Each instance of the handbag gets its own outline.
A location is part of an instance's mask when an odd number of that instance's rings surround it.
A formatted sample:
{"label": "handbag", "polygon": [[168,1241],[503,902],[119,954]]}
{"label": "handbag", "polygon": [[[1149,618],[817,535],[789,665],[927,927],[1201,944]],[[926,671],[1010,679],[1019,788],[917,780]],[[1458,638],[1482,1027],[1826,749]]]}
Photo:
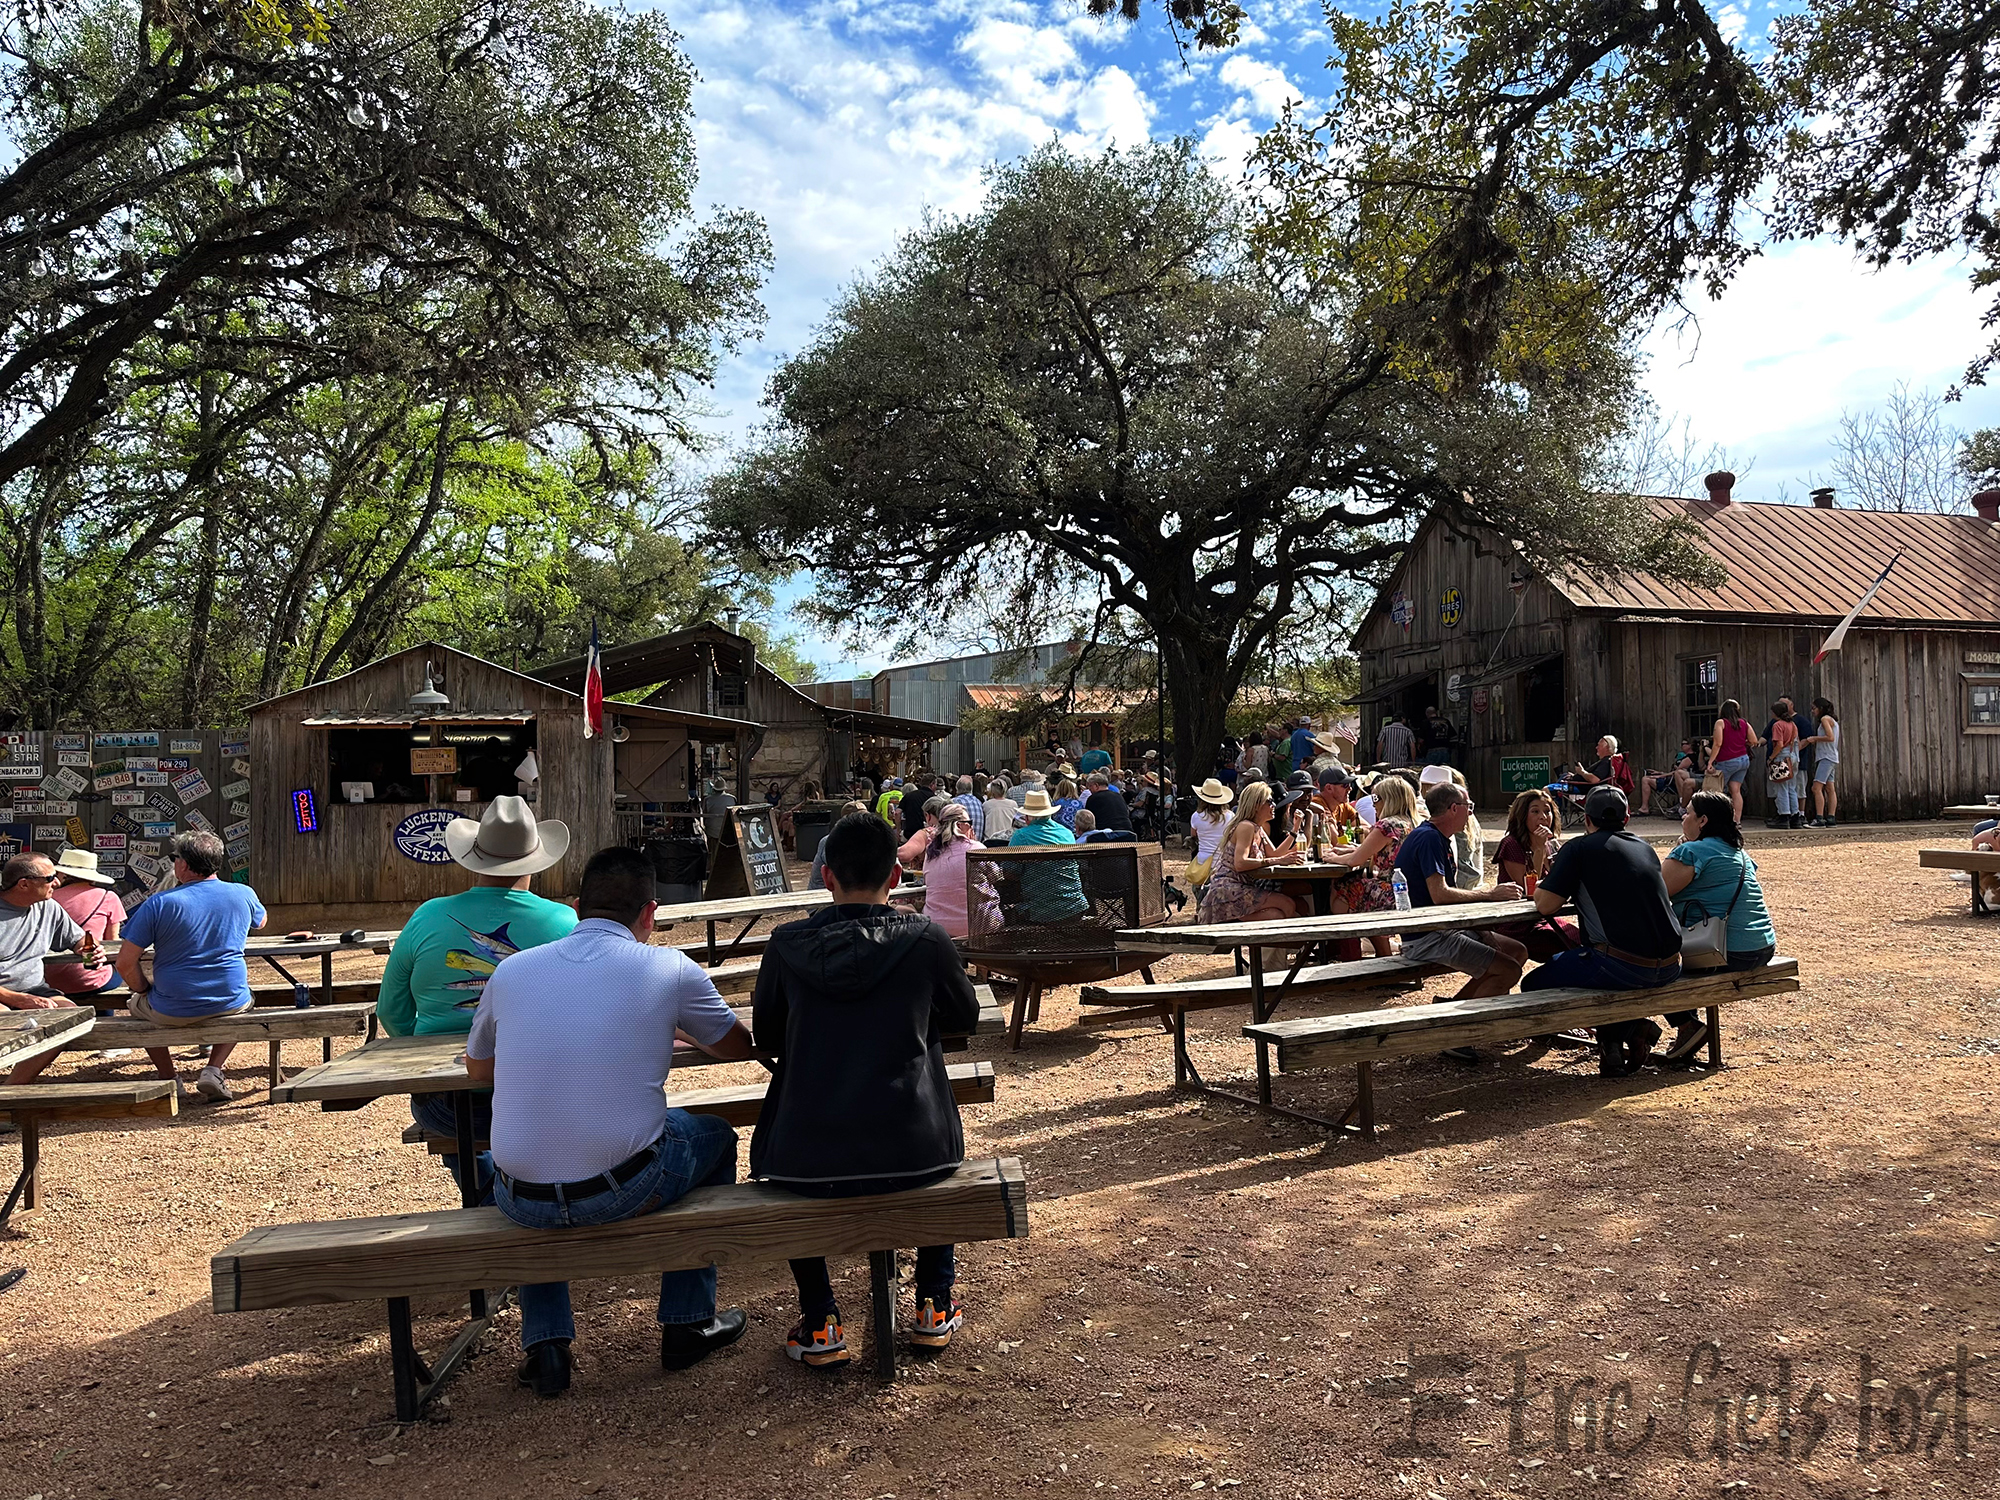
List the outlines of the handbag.
{"label": "handbag", "polygon": [[[1691,924],[1683,923],[1682,964],[1684,969],[1712,969],[1726,966],[1728,959],[1727,921],[1747,882],[1747,863],[1743,863],[1736,891],[1724,913],[1718,916],[1709,914],[1705,907],[1696,906],[1703,914],[1700,920]],[[1746,861],[1748,857],[1739,852],[1739,863]]]}
{"label": "handbag", "polygon": [[1797,768],[1796,757],[1781,754],[1769,763],[1768,780],[1772,783],[1782,783],[1792,779]]}
{"label": "handbag", "polygon": [[1198,888],[1208,883],[1211,874],[1213,855],[1209,859],[1189,861],[1183,870],[1184,877],[1190,886]]}
{"label": "handbag", "polygon": [[1712,793],[1726,793],[1726,786],[1722,773],[1712,768],[1703,775],[1701,791]]}

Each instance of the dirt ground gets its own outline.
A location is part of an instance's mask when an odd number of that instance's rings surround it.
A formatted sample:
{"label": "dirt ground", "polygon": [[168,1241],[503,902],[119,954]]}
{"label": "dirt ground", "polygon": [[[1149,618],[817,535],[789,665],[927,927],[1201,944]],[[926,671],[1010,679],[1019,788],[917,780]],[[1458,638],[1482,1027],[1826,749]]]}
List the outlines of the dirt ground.
{"label": "dirt ground", "polygon": [[[0,1301],[0,1500],[139,1494],[595,1496],[980,1496],[1026,1492],[1342,1496],[1994,1494],[2000,1486],[2000,1321],[1993,1070],[2000,1046],[1999,928],[1971,920],[1965,888],[1915,866],[1921,837],[1906,829],[1798,835],[1756,846],[1784,952],[1801,960],[1803,991],[1725,1009],[1726,1069],[1600,1082],[1585,1053],[1512,1048],[1470,1070],[1429,1058],[1377,1068],[1381,1139],[1371,1145],[1173,1092],[1168,1044],[1156,1028],[1075,1031],[1074,991],[1056,992],[1020,1053],[978,1040],[1000,1076],[996,1103],[966,1110],[970,1152],[1026,1159],[1032,1239],[961,1251],[968,1325],[946,1357],[884,1388],[859,1369],[828,1379],[790,1365],[781,1346],[795,1309],[783,1267],[723,1272],[722,1293],[752,1318],[743,1342],[687,1374],[662,1375],[646,1285],[580,1284],[576,1384],[566,1400],[541,1404],[512,1385],[518,1323],[511,1311],[431,1422],[393,1425],[386,1332],[378,1305],[343,1305],[224,1317],[209,1312],[209,1255],[254,1224],[448,1206],[456,1194],[438,1163],[397,1141],[406,1116],[393,1100],[341,1115],[265,1103],[261,1049],[236,1055],[237,1102],[131,1128],[79,1123],[47,1137],[45,1207],[0,1237],[0,1263],[30,1270]],[[1211,1078],[1251,1068],[1239,1015],[1201,1018],[1197,1060]],[[1351,1073],[1280,1080],[1281,1097],[1338,1113]],[[851,1328],[866,1322],[866,1265],[835,1268]],[[457,1311],[443,1300],[420,1308],[419,1342],[440,1348]],[[287,1048],[294,1069],[318,1057],[302,1042]]]}

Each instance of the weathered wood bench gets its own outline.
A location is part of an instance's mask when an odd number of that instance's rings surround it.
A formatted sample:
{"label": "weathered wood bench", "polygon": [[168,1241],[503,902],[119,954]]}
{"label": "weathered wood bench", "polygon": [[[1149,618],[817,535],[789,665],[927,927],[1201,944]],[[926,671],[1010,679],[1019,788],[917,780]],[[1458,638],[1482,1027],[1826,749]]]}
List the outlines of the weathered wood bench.
{"label": "weathered wood bench", "polygon": [[698,1189],[658,1213],[603,1226],[553,1231],[519,1228],[493,1207],[259,1227],[233,1242],[211,1260],[213,1309],[223,1314],[328,1303],[383,1300],[387,1307],[397,1421],[414,1421],[483,1335],[489,1319],[474,1319],[430,1368],[417,1353],[411,1325],[411,1297],[462,1293],[468,1283],[482,1287],[634,1276],[707,1266],[763,1265],[792,1258],[868,1254],[871,1265],[876,1366],[884,1378],[893,1378],[896,1358],[893,1253],[901,1247],[1028,1237],[1026,1176],[1018,1158],[968,1162],[949,1178],[905,1192],[853,1199],[807,1199],[758,1183]]}
{"label": "weathered wood bench", "polygon": [[1797,960],[1777,956],[1766,967],[1748,971],[1701,970],[1658,988],[1630,990],[1547,989],[1491,997],[1376,1009],[1352,1014],[1251,1023],[1243,1034],[1275,1048],[1280,1073],[1293,1073],[1354,1063],[1357,1068],[1357,1097],[1336,1123],[1343,1130],[1358,1116],[1360,1135],[1374,1139],[1373,1063],[1418,1054],[1546,1036],[1576,1027],[1593,1027],[1681,1011],[1706,1010],[1709,1066],[1722,1066],[1719,1006],[1740,999],[1799,990]]}
{"label": "weathered wood bench", "polygon": [[[755,1125],[768,1089],[768,1080],[747,1085],[667,1093],[667,1105],[693,1113],[717,1116],[736,1128]],[[947,1069],[956,1103],[961,1106],[994,1102],[994,1066],[989,1062],[950,1064]],[[455,1155],[459,1149],[455,1135],[427,1131],[413,1122],[401,1134],[403,1144],[424,1144],[432,1155]],[[476,1149],[487,1150],[488,1142],[475,1141]]]}
{"label": "weathered wood bench", "polygon": [[4,1226],[18,1205],[26,1211],[36,1208],[41,1126],[51,1120],[172,1116],[177,1112],[177,1092],[173,1082],[158,1078],[125,1082],[34,1082],[18,1085],[0,1085],[0,1112],[19,1128],[23,1167],[0,1210],[0,1226]]}
{"label": "weathered wood bench", "polygon": [[140,1018],[127,1016],[100,1017],[86,1035],[69,1044],[64,1050],[173,1048],[222,1044],[268,1044],[268,1081],[274,1089],[281,1083],[280,1050],[284,1040],[315,1038],[322,1040],[324,1054],[330,1056],[332,1037],[365,1035],[372,1030],[373,1004],[369,1003],[279,1008],[250,1008],[182,1027],[162,1026]]}
{"label": "weathered wood bench", "polygon": [[1961,849],[1919,849],[1919,868],[1954,870],[1969,872],[1971,876],[1971,909],[1975,918],[1993,915],[1995,908],[1986,898],[1980,877],[1987,874],[2000,875],[2000,851]]}
{"label": "weathered wood bench", "polygon": [[[1080,988],[1079,1003],[1087,1012],[1079,1017],[1079,1026],[1102,1025],[1137,1019],[1161,1019],[1170,1026],[1174,1011],[1213,1009],[1253,1003],[1255,987],[1250,973],[1142,986],[1089,984]],[[1311,1001],[1412,987],[1430,977],[1446,971],[1445,967],[1392,956],[1304,967],[1284,981],[1265,980],[1265,1001]]]}

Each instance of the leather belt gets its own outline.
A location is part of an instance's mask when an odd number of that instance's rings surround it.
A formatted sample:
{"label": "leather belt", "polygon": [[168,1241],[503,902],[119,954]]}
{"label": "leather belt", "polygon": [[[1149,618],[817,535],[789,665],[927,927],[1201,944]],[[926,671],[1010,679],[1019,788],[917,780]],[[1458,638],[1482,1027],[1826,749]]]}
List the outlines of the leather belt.
{"label": "leather belt", "polygon": [[578,1181],[561,1183],[545,1183],[526,1181],[495,1170],[513,1196],[538,1201],[563,1201],[587,1197],[622,1187],[635,1178],[651,1164],[659,1149],[657,1142],[594,1177]]}
{"label": "leather belt", "polygon": [[1679,966],[1682,962],[1682,957],[1678,953],[1666,959],[1647,959],[1626,952],[1606,943],[1598,950],[1607,956],[1634,967],[1650,969],[1660,969]]}

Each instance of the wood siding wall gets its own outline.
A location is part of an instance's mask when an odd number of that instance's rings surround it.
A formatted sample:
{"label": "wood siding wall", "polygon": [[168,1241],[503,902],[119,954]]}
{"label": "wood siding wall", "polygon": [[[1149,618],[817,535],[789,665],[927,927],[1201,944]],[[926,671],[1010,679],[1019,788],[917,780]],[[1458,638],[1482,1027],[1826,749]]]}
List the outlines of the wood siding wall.
{"label": "wood siding wall", "polygon": [[[328,728],[304,726],[303,719],[334,714],[398,714],[422,683],[426,652],[422,648],[379,661],[351,676],[306,689],[252,711],[252,881],[267,904],[415,903],[466,888],[466,874],[456,865],[413,862],[395,849],[394,826],[421,804],[345,804],[329,796]],[[533,890],[548,896],[573,895],[588,856],[615,840],[611,741],[582,738],[580,699],[470,658],[450,652],[442,684],[454,714],[533,712],[537,721],[537,759],[541,772],[537,816],[569,825],[571,848],[563,862],[533,880]],[[294,831],[289,793],[309,785],[319,799],[321,832],[307,836]],[[483,804],[445,804],[476,818]]]}
{"label": "wood siding wall", "polygon": [[[2000,789],[2000,733],[1965,731],[1961,672],[2000,670],[1968,660],[1969,653],[2000,654],[2000,629],[1887,630],[1856,627],[1841,650],[1815,669],[1810,658],[1827,631],[1824,622],[1635,621],[1604,612],[1579,612],[1537,575],[1516,599],[1507,582],[1519,566],[1491,537],[1458,538],[1433,522],[1421,529],[1397,575],[1356,637],[1364,691],[1412,672],[1431,673],[1440,705],[1462,733],[1455,757],[1490,823],[1508,799],[1500,790],[1502,756],[1547,755],[1558,764],[1589,758],[1598,735],[1615,734],[1637,773],[1669,765],[1683,735],[1683,662],[1711,654],[1718,659],[1718,698],[1736,698],[1761,735],[1773,700],[1787,693],[1803,706],[1816,694],[1833,699],[1844,727],[1839,791],[1844,819],[1933,818],[1942,806]],[[1456,705],[1445,701],[1444,684],[1454,671],[1475,679],[1488,660],[1519,661],[1549,651],[1563,651],[1566,736],[1561,742],[1522,740],[1521,678],[1509,676],[1488,685],[1488,712],[1473,713],[1469,689]],[[1387,704],[1363,704],[1360,759],[1370,762]],[[1761,751],[1746,783],[1746,816],[1762,817],[1767,809]],[[1447,587],[1461,590],[1463,616],[1454,628],[1441,623],[1439,600]],[[1391,597],[1398,588],[1410,596],[1414,613],[1407,630],[1390,619]]]}

